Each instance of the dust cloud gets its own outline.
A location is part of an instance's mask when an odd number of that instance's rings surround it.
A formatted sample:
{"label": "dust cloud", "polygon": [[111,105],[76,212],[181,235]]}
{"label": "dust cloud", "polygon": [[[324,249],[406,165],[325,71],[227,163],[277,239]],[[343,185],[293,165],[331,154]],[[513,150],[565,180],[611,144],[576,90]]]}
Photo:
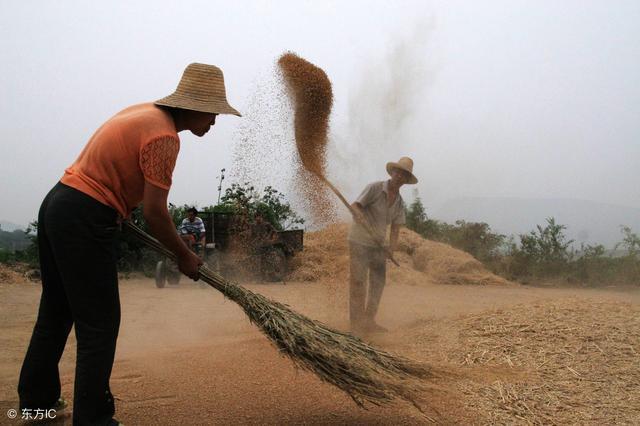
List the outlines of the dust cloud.
{"label": "dust cloud", "polygon": [[[338,187],[348,199],[353,199],[368,182],[386,178],[385,164],[406,155],[415,156],[414,147],[423,147],[421,124],[426,119],[419,113],[425,100],[429,83],[433,78],[428,59],[423,57],[430,30],[430,25],[419,25],[406,35],[398,38],[391,44],[382,58],[372,58],[364,64],[358,78],[348,94],[334,93],[336,105],[328,122],[328,142],[326,148],[326,177]],[[295,106],[287,96],[286,85],[280,70],[275,66],[263,73],[255,80],[253,93],[241,125],[234,135],[233,165],[229,182],[252,182],[258,189],[270,184],[285,193],[293,208],[307,220],[307,229],[319,229],[327,224],[326,220],[316,218],[312,210],[318,207],[309,203],[304,191],[299,186],[299,178],[309,179],[305,171],[294,173],[298,169],[294,118]],[[340,207],[334,220],[349,220],[348,212]],[[330,197],[324,201],[332,204],[336,201]]]}
{"label": "dust cloud", "polygon": [[[373,58],[363,65],[357,81],[351,87],[346,108],[346,117],[334,117],[336,133],[332,134],[329,154],[332,160],[329,166],[328,175],[333,177],[348,197],[354,198],[367,183],[386,178],[385,164],[406,155],[415,158],[417,154],[416,149],[424,150],[429,141],[425,141],[423,129],[428,118],[421,112],[428,97],[428,88],[434,77],[430,59],[424,55],[428,51],[428,41],[431,25],[423,24],[414,27],[409,33],[394,40],[381,58]],[[415,166],[420,169],[419,160]]]}

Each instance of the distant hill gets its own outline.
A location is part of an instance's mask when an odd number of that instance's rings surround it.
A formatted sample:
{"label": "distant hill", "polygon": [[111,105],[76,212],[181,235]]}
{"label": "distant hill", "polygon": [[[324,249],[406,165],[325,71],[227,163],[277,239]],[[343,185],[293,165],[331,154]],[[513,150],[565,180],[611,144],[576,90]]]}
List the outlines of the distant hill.
{"label": "distant hill", "polygon": [[0,229],[4,231],[11,232],[15,230],[22,230],[26,229],[26,226],[22,225],[20,225],[7,221],[0,220]]}
{"label": "distant hill", "polygon": [[23,250],[30,245],[30,241],[22,230],[18,229],[14,229],[13,231],[7,231],[3,229],[0,229],[0,251],[8,251],[12,252],[18,250]]}
{"label": "distant hill", "polygon": [[534,230],[536,225],[545,225],[547,217],[554,217],[557,223],[567,226],[566,234],[578,246],[582,243],[594,244],[598,243],[610,248],[622,240],[620,225],[630,226],[636,233],[640,233],[640,209],[635,208],[583,200],[561,199],[481,198],[462,198],[447,201],[432,217],[451,223],[459,219],[470,221],[488,223],[494,231],[509,235],[516,235]]}

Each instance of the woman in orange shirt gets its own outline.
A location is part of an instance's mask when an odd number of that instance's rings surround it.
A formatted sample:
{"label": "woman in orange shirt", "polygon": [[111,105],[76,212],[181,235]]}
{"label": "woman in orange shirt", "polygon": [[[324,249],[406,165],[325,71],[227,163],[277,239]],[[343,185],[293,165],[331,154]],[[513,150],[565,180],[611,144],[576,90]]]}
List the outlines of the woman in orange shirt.
{"label": "woman in orange shirt", "polygon": [[120,320],[120,309],[115,250],[116,234],[119,224],[142,202],[146,221],[153,235],[177,256],[180,271],[194,280],[198,279],[201,259],[185,246],[177,234],[167,208],[167,201],[172,175],[180,145],[178,133],[187,129],[201,138],[214,124],[218,114],[241,115],[227,103],[222,71],[215,66],[195,63],[187,67],[174,93],[153,103],[135,105],[120,112],[106,122],[97,130],[76,160],[45,198],[38,214],[38,241],[43,290],[37,320],[21,371],[18,389],[21,409],[61,409],[67,404],[60,397],[60,383],[58,366],[71,326],[75,324],[77,351],[73,419],[74,425],[118,425],[113,418],[115,407],[109,384]]}

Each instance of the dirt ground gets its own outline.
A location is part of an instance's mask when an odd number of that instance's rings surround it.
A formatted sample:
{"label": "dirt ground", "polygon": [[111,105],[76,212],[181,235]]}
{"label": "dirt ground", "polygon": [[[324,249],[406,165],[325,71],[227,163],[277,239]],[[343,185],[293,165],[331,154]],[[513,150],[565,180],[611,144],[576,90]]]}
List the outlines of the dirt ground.
{"label": "dirt ground", "polygon": [[[373,343],[388,350],[428,362],[443,374],[424,398],[429,418],[440,424],[502,424],[605,423],[640,424],[640,401],[637,390],[640,367],[640,291],[531,288],[523,286],[409,285],[392,284],[386,287],[378,322],[389,327],[390,333],[369,337]],[[418,424],[431,422],[415,409],[403,404],[359,409],[347,395],[322,382],[309,373],[294,369],[246,319],[240,309],[211,288],[183,280],[179,286],[157,289],[151,279],[121,279],[122,325],[111,383],[117,406],[116,418],[128,425],[283,424]],[[19,424],[6,418],[6,409],[15,405],[18,374],[37,311],[41,285],[35,283],[0,283],[0,404],[0,424]],[[342,329],[347,326],[344,289],[321,282],[247,285],[253,290],[286,303],[306,315]],[[596,371],[600,380],[588,381],[588,373],[568,364],[565,373],[542,373],[542,363],[529,364],[548,338],[544,333],[563,325],[563,320],[574,325],[563,330],[583,343],[569,360],[579,359],[596,368],[615,358],[621,369]],[[63,395],[71,402],[76,340],[71,336],[61,363]],[[580,388],[597,382],[610,383],[602,388],[588,388],[590,396],[607,405],[591,415]],[[550,397],[538,404],[522,390],[538,389],[537,385]],[[515,336],[511,346],[500,332]],[[583,341],[590,341],[598,347],[587,350]],[[584,325],[589,327],[583,336],[575,331]],[[68,415],[56,424],[72,424]],[[521,314],[512,330],[510,319]],[[575,395],[566,393],[567,385],[576,390]],[[617,397],[606,399],[606,392],[615,392]],[[589,312],[603,313],[594,321]],[[611,330],[622,332],[618,341]],[[490,339],[498,335],[498,345]],[[606,312],[616,313],[609,320]]]}

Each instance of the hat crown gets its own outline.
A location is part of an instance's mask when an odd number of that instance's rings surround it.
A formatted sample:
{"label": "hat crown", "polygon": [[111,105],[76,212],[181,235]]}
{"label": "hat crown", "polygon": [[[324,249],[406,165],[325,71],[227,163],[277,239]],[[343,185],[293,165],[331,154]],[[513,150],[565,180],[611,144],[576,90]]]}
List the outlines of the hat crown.
{"label": "hat crown", "polygon": [[407,157],[403,157],[398,161],[398,165],[402,166],[403,169],[411,173],[413,173],[413,161],[411,158]]}
{"label": "hat crown", "polygon": [[226,98],[226,93],[223,74],[220,68],[213,65],[198,63],[191,63],[185,69],[181,79],[174,93],[155,102],[156,105],[160,105],[216,114],[231,114],[240,116],[239,112],[230,106]]}
{"label": "hat crown", "polygon": [[184,71],[175,93],[185,95],[201,101],[213,100],[217,99],[226,102],[226,92],[224,82],[224,77],[221,69],[216,66],[212,65],[197,63],[191,63]]}

